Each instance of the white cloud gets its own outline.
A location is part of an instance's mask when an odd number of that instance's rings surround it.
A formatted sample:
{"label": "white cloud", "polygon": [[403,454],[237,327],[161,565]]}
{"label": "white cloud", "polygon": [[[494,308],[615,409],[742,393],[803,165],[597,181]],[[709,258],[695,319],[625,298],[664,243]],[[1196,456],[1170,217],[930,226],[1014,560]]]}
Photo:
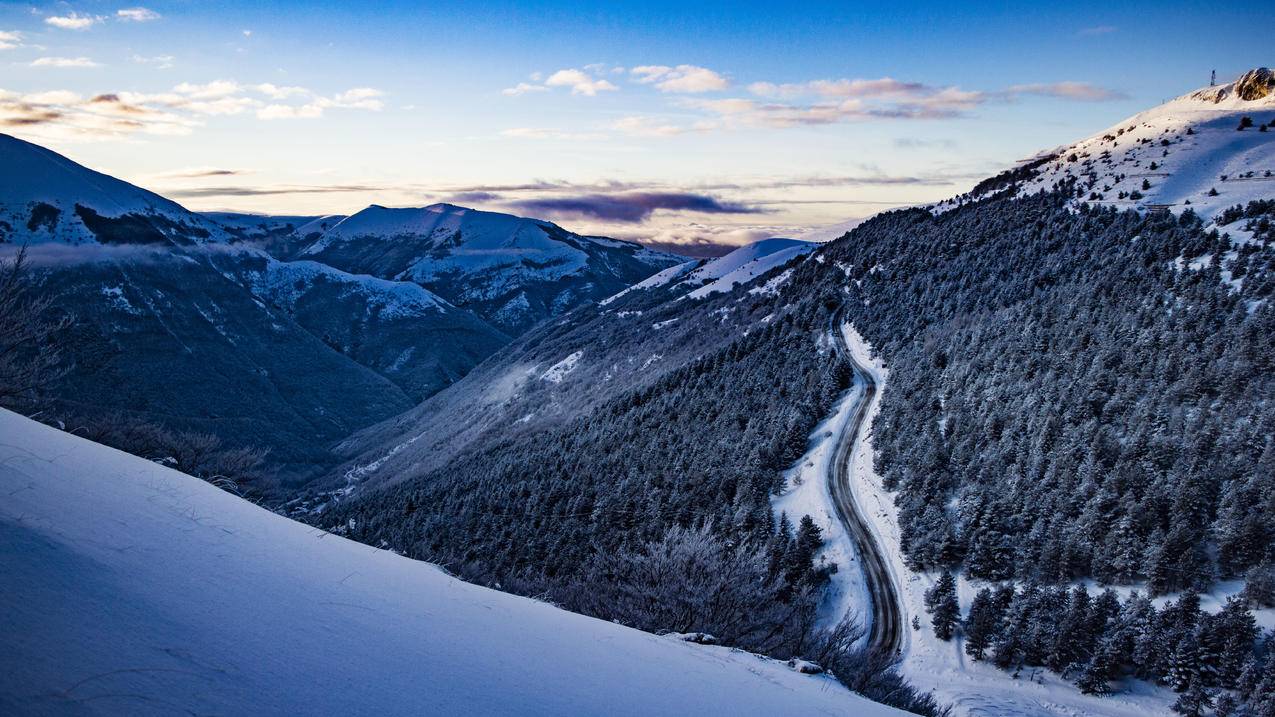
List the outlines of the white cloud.
{"label": "white cloud", "polygon": [[690,126],[683,126],[666,123],[651,117],[641,116],[626,116],[611,123],[610,128],[630,136],[645,137],[669,137],[697,131],[705,131],[714,127],[712,123],[703,122]]}
{"label": "white cloud", "polygon": [[564,86],[570,87],[572,94],[576,94],[588,96],[594,96],[600,91],[614,91],[619,89],[615,85],[604,79],[596,79],[579,69],[562,69],[552,74],[545,81],[545,85],[552,87]]}
{"label": "white cloud", "polygon": [[[380,111],[384,106],[383,100],[378,99],[384,95],[382,91],[368,87],[360,87],[351,89],[337,95],[331,100],[329,106],[352,109],[360,109],[372,111]],[[325,101],[320,97],[321,102]]]}
{"label": "white cloud", "polygon": [[257,111],[257,118],[266,120],[283,119],[317,118],[322,116],[324,108],[315,103],[309,103],[305,105],[296,106],[277,104],[267,105]]}
{"label": "white cloud", "polygon": [[122,21],[139,22],[147,22],[160,19],[161,15],[155,11],[142,7],[119,9],[116,13],[116,18]]}
{"label": "white cloud", "polygon": [[277,86],[271,83],[264,83],[253,86],[253,89],[275,100],[281,100],[296,96],[307,96],[311,94],[309,90],[305,88],[293,86]]}
{"label": "white cloud", "polygon": [[[380,111],[385,105],[380,98],[385,93],[373,88],[364,87],[347,90],[332,97],[315,97],[310,101],[301,105],[270,104],[257,111],[257,117],[265,120],[286,119],[309,119],[321,117],[327,108],[358,109],[370,111]],[[297,91],[302,88],[289,88]]]}
{"label": "white cloud", "polygon": [[[375,111],[383,108],[382,91],[368,87],[355,88],[330,96],[319,96],[304,88],[276,86],[268,83],[245,85],[232,80],[216,80],[206,83],[180,83],[169,92],[153,93],[122,92],[97,94],[87,98],[68,90],[55,90],[24,95],[0,90],[0,131],[9,131],[39,140],[95,141],[119,139],[134,135],[159,135],[188,134],[211,117],[241,115],[251,111],[260,119],[318,118],[329,108],[356,109]],[[66,58],[42,58],[49,67]],[[287,101],[299,96],[305,99],[294,104]],[[265,95],[269,100],[254,97],[253,92]]]}
{"label": "white cloud", "polygon": [[135,54],[130,58],[134,63],[141,64],[153,65],[158,69],[168,69],[173,67],[174,57],[170,55],[144,56]]}
{"label": "white cloud", "polygon": [[102,16],[95,16],[81,15],[75,12],[72,12],[64,16],[50,16],[45,18],[45,23],[61,29],[76,30],[84,30],[105,20]]}
{"label": "white cloud", "polygon": [[74,92],[57,90],[23,95],[0,91],[0,127],[35,139],[76,141],[115,140],[135,134],[167,135],[188,134],[199,122],[163,109],[136,105],[116,94],[99,94],[87,99]]}
{"label": "white cloud", "polygon": [[219,116],[236,115],[248,110],[260,106],[260,102],[254,99],[245,97],[221,97],[205,100],[180,102],[169,105],[174,107],[184,109],[197,114]]}
{"label": "white cloud", "polygon": [[518,96],[532,92],[541,92],[548,91],[549,88],[542,85],[535,85],[524,82],[520,82],[516,86],[509,88],[502,89],[502,94],[509,96]]}
{"label": "white cloud", "polygon": [[718,73],[707,68],[691,65],[679,65],[675,67],[655,65],[634,67],[630,71],[637,81],[644,84],[652,84],[661,91],[675,93],[698,93],[723,90],[729,87],[729,81]]}
{"label": "white cloud", "polygon": [[1086,36],[1096,36],[1114,33],[1118,31],[1117,27],[1109,25],[1099,25],[1081,29],[1078,34]]}
{"label": "white cloud", "polygon": [[42,105],[68,105],[75,104],[81,101],[81,97],[78,93],[62,90],[23,94],[22,99],[26,102]]}
{"label": "white cloud", "polygon": [[597,133],[575,133],[545,128],[518,127],[504,130],[499,134],[505,137],[512,138],[542,140],[571,140],[576,141],[605,139],[605,135]]}
{"label": "white cloud", "polygon": [[0,50],[4,50],[13,49],[21,46],[22,33],[15,31],[0,31]]}
{"label": "white cloud", "polygon": [[30,63],[31,67],[74,68],[92,68],[101,66],[98,63],[87,57],[77,57],[73,58],[63,57],[40,57]]}
{"label": "white cloud", "polygon": [[204,84],[191,83],[183,82],[174,87],[174,92],[196,99],[212,99],[225,97],[237,94],[241,91],[240,85],[236,82],[228,80],[215,80]]}

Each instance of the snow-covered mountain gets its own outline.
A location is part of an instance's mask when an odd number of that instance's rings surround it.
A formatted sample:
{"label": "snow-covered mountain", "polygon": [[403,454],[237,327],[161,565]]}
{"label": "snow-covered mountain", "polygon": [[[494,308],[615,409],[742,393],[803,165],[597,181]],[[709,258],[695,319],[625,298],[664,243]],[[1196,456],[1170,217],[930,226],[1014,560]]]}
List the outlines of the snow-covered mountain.
{"label": "snow-covered mountain", "polygon": [[1258,67],[1230,83],[1197,90],[1133,116],[1087,138],[1035,155],[1016,170],[979,184],[970,194],[939,203],[940,210],[1016,184],[1026,193],[1047,190],[1066,181],[1076,181],[1076,201],[1126,208],[1182,210],[1189,207],[1202,216],[1211,216],[1219,210],[1271,195],[1275,180],[1275,72]]}
{"label": "snow-covered mountain", "polygon": [[0,243],[133,244],[182,246],[226,241],[229,237],[216,223],[152,192],[87,168],[45,148],[4,134],[0,136]]}
{"label": "snow-covered mountain", "polygon": [[0,712],[7,714],[428,714],[522,715],[849,714],[872,717],[905,714],[857,697],[826,676],[800,674],[785,664],[740,652],[660,637],[460,581],[437,568],[292,522],[186,475],[0,410],[0,492],[0,566],[6,586],[0,595],[7,644],[0,654]]}
{"label": "snow-covered mountain", "polygon": [[467,308],[508,333],[517,334],[545,318],[563,313],[585,301],[605,297],[685,259],[628,242],[574,234],[550,222],[441,204],[418,208],[394,209],[374,205],[344,219],[307,246],[297,255],[352,272],[419,283],[456,305]]}
{"label": "snow-covered mountain", "polygon": [[43,147],[0,136],[0,232],[5,244],[28,243],[33,264],[57,309],[75,316],[74,326],[60,339],[71,370],[49,387],[49,413],[75,423],[116,412],[173,429],[211,432],[232,445],[252,444],[271,450],[271,462],[287,476],[303,476],[325,462],[327,443],[399,412],[454,382],[510,339],[502,332],[419,285],[354,274],[311,261],[281,262],[262,249],[280,252],[301,231],[314,237],[334,218],[199,215],[143,189],[86,168]]}

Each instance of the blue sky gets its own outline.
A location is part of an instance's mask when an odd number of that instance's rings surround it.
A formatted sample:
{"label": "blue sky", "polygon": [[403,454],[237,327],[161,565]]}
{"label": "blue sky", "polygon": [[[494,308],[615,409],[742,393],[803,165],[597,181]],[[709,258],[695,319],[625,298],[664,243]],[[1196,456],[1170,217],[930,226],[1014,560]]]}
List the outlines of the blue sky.
{"label": "blue sky", "polygon": [[1087,3],[1043,8],[1026,4],[684,3],[348,3],[0,3],[0,129],[58,150],[83,163],[164,193],[193,208],[285,213],[347,213],[371,203],[402,206],[450,199],[486,208],[537,213],[583,231],[669,242],[739,242],[870,214],[885,208],[947,197],[1036,150],[1087,136],[1149,106],[1207,83],[1210,68],[1226,79],[1271,60],[1268,17],[1254,3]]}

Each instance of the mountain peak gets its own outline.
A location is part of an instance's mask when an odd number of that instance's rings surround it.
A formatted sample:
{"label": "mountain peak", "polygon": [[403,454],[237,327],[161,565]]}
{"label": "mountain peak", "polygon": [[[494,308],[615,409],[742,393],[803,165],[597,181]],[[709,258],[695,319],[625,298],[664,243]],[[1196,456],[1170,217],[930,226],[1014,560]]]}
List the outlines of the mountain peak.
{"label": "mountain peak", "polygon": [[0,164],[5,170],[0,176],[0,241],[37,244],[46,242],[120,244],[195,244],[226,239],[224,232],[216,224],[155,193],[90,169],[44,147],[0,133]]}

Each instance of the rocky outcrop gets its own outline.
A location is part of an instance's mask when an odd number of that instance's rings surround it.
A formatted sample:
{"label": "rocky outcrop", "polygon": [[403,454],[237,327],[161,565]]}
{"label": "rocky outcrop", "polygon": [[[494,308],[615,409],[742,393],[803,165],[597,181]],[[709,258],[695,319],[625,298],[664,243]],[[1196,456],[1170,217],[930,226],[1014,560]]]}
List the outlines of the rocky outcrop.
{"label": "rocky outcrop", "polygon": [[1231,83],[1198,91],[1193,96],[1198,99],[1208,101],[1216,104],[1233,96],[1244,101],[1252,101],[1265,98],[1275,93],[1275,72],[1268,68],[1263,67],[1248,71]]}

